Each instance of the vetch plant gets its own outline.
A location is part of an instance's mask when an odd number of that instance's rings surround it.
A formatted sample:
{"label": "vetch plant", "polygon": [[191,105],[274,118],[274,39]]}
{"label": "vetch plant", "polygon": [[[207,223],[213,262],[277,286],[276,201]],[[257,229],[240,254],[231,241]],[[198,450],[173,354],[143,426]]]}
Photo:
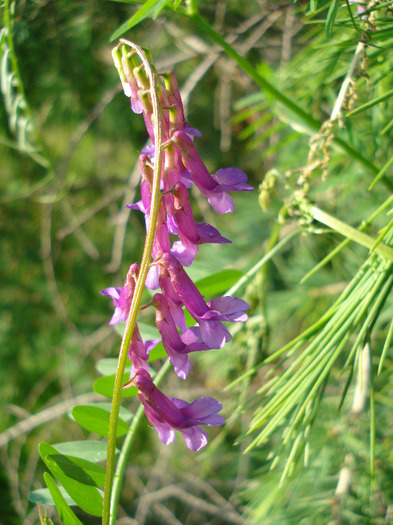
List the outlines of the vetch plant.
{"label": "vetch plant", "polygon": [[[220,348],[232,338],[222,321],[243,322],[248,319],[244,311],[249,307],[245,301],[232,297],[223,297],[207,303],[182,266],[191,266],[201,243],[230,243],[213,227],[205,223],[196,224],[192,212],[188,190],[194,183],[218,213],[232,212],[235,204],[227,191],[246,191],[254,189],[246,183],[247,177],[241,170],[232,168],[220,170],[211,176],[198,154],[193,139],[201,133],[186,122],[177,83],[173,73],[157,75],[142,49],[129,41],[122,40],[112,53],[122,81],[125,94],[130,97],[132,111],[142,113],[152,144],[143,150],[140,157],[141,179],[141,202],[128,205],[145,213],[147,236],[140,269],[134,264],[130,267],[124,287],[104,289],[101,293],[113,298],[115,309],[110,325],[126,319],[126,326],[120,351],[109,430],[108,453],[103,516],[103,523],[108,523],[115,448],[116,428],[126,356],[130,358],[132,365],[130,379],[125,386],[136,386],[148,420],[155,427],[162,442],[168,444],[176,440],[174,430],[181,431],[189,449],[196,451],[207,444],[207,434],[199,425],[222,425],[225,418],[217,414],[221,409],[221,404],[212,398],[203,397],[190,404],[179,399],[169,399],[155,386],[149,373],[148,357],[150,350],[157,341],[142,341],[136,321],[144,285],[153,290],[159,288],[162,292],[155,294],[150,304],[156,309],[156,323],[171,364],[180,378],[185,380],[191,367],[188,353]],[[187,329],[183,307],[196,321],[196,325]],[[179,238],[171,247],[170,234]]]}
{"label": "vetch plant", "polygon": [[[228,192],[252,190],[244,173],[236,168],[221,169],[211,176],[198,154],[194,141],[201,133],[186,122],[177,82],[173,73],[158,75],[143,49],[129,41],[121,40],[112,52],[126,95],[130,97],[131,109],[136,113],[142,113],[152,144],[142,150],[139,160],[141,176],[141,200],[127,206],[144,214],[147,234],[140,265],[131,263],[123,287],[109,287],[99,292],[113,300],[114,312],[108,324],[113,325],[125,322],[113,390],[112,407],[108,421],[108,412],[98,407],[76,407],[73,413],[76,419],[89,430],[108,436],[107,469],[70,455],[62,455],[61,446],[54,448],[43,442],[40,447],[41,455],[48,467],[61,483],[68,494],[85,512],[102,517],[103,524],[115,523],[117,506],[126,459],[142,412],[138,409],[129,428],[124,418],[120,418],[121,398],[131,386],[135,388],[148,421],[157,431],[159,439],[167,445],[175,441],[176,432],[180,432],[189,450],[198,451],[208,443],[208,434],[201,426],[221,426],[224,422],[221,402],[210,397],[202,397],[191,402],[167,397],[157,386],[171,364],[180,379],[185,380],[192,366],[190,353],[222,348],[233,337],[223,322],[246,322],[248,304],[240,298],[225,296],[207,302],[184,268],[192,264],[202,243],[231,243],[209,224],[195,221],[190,201],[189,190],[194,184],[207,199],[216,212],[222,214],[234,211],[234,203]],[[61,518],[67,523],[80,523],[51,477],[46,473],[46,481]],[[139,311],[146,308],[154,309],[156,324],[161,339],[143,340],[137,321]],[[150,371],[149,352],[161,341],[169,360],[157,375]],[[116,438],[127,433],[115,475]],[[144,288],[156,291],[147,304],[141,305]],[[127,356],[131,362],[130,378],[123,380]],[[196,323],[187,327],[185,309]],[[104,499],[96,487],[103,486],[105,477]]]}
{"label": "vetch plant", "polygon": [[[390,478],[393,310],[392,185],[392,0],[283,2],[252,3],[144,0],[138,9],[127,0],[120,10],[110,2],[69,11],[65,2],[39,4],[4,0],[0,32],[3,170],[4,244],[5,269],[0,320],[4,364],[2,398],[6,404],[0,438],[4,451],[5,489],[0,507],[4,521],[30,523],[52,523],[55,503],[62,524],[101,522],[105,482],[105,523],[131,515],[136,522],[208,522],[210,514],[225,523],[290,522],[295,515],[308,522],[388,522],[392,514]],[[110,174],[129,169],[130,148],[120,120],[131,118],[123,96],[124,115],[119,118],[110,102],[117,91],[104,65],[109,29],[128,13],[129,17],[113,35],[114,40],[150,17],[151,21],[137,32],[153,46],[165,45],[165,62],[183,63],[185,101],[197,83],[209,84],[209,95],[195,89],[192,100],[203,111],[205,101],[215,105],[215,127],[221,131],[221,151],[228,151],[260,186],[262,214],[252,193],[238,197],[235,216],[225,218],[243,271],[226,269],[197,281],[199,245],[216,243],[200,251],[227,255],[229,240],[195,214],[190,187],[218,213],[233,212],[232,191],[247,190],[245,175],[233,168],[209,173],[199,155],[200,133],[186,122],[174,74],[157,75],[146,52],[125,41],[115,48],[116,62],[133,110],[145,119],[152,142],[142,152],[128,183]],[[117,273],[124,258],[123,243],[130,208],[132,222],[145,220],[148,234],[143,262],[131,255],[119,284],[102,291],[102,268]],[[124,334],[115,386],[116,358],[97,359],[97,354],[108,353],[106,338],[114,332]],[[209,391],[194,394],[204,380],[217,390],[230,382],[224,411]],[[41,481],[42,464],[36,462],[35,442],[42,435],[51,440],[38,448],[49,472],[44,473],[47,489],[30,490]],[[93,360],[101,377],[95,380],[92,393],[84,391]],[[236,351],[208,351],[223,346],[236,333]],[[59,18],[64,21],[66,46],[55,38]],[[178,393],[170,394],[162,379],[169,373]],[[231,296],[242,287],[249,310]],[[94,172],[90,163],[98,149],[101,153]],[[68,438],[68,430],[82,441],[57,442]],[[115,225],[111,261],[108,246]],[[29,502],[52,506],[41,511]],[[105,463],[110,428],[108,472]],[[144,247],[137,233],[132,244]],[[199,376],[189,371],[197,363]],[[131,480],[122,492],[123,479]],[[70,58],[76,67],[65,67]]]}

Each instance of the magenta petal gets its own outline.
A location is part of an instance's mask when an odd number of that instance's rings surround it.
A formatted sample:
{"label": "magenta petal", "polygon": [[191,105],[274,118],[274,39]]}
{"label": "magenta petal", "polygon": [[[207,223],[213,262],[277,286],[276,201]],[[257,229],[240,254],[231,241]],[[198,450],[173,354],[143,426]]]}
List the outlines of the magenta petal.
{"label": "magenta petal", "polygon": [[233,212],[235,207],[232,197],[224,191],[215,193],[213,192],[208,194],[208,201],[216,212],[220,214],[224,214]]}
{"label": "magenta petal", "polygon": [[151,415],[151,411],[155,413],[157,417],[162,418],[167,424],[176,429],[184,427],[187,418],[183,415],[173,402],[168,398],[154,385],[148,372],[143,369],[137,369],[134,379],[134,385],[139,389],[139,398],[143,401],[146,409],[146,405],[151,409],[145,413],[147,416]]}
{"label": "magenta petal", "polygon": [[185,380],[191,368],[191,363],[187,354],[188,353],[186,345],[182,340],[174,322],[168,302],[164,296],[158,293],[153,296],[153,304],[156,309],[156,324],[162,338],[162,342],[178,377]]}
{"label": "magenta petal", "polygon": [[185,125],[183,129],[183,131],[187,133],[191,138],[196,137],[202,137],[202,133],[197,129],[196,128],[192,128],[188,123],[185,123]]}
{"label": "magenta petal", "polygon": [[141,153],[150,157],[151,160],[153,160],[155,153],[155,146],[152,144],[146,146],[142,149]]}
{"label": "magenta petal", "polygon": [[199,237],[198,244],[211,243],[231,243],[230,239],[225,238],[221,235],[217,229],[207,223],[201,222],[196,225],[197,232]]}
{"label": "magenta petal", "polygon": [[120,294],[122,290],[122,287],[111,287],[104,289],[99,292],[102,295],[108,296],[112,298],[113,300],[117,300],[120,298]]}
{"label": "magenta petal", "polygon": [[230,341],[232,337],[230,333],[220,321],[205,320],[199,319],[199,323],[203,340],[211,349],[219,349],[223,347],[225,343]]}
{"label": "magenta petal", "polygon": [[172,315],[175,322],[175,323],[182,332],[186,331],[187,328],[186,323],[185,314],[181,306],[175,305],[172,303],[170,306]]}
{"label": "magenta petal", "polygon": [[187,345],[197,344],[198,343],[202,343],[202,338],[200,328],[199,326],[193,326],[189,328],[181,335],[181,337],[182,341]]}
{"label": "magenta petal", "polygon": [[174,430],[179,430],[182,434],[189,449],[196,451],[207,444],[207,433],[199,426],[200,424],[215,425],[221,425],[225,420],[217,413],[221,408],[221,404],[212,398],[206,397],[197,400],[190,404],[182,400],[174,398],[170,400],[154,385],[148,372],[142,369],[136,371],[134,382],[139,391],[138,395],[144,406],[146,415],[149,421],[156,429],[162,442],[168,444],[175,441]]}
{"label": "magenta petal", "polygon": [[176,437],[175,433],[168,424],[164,423],[155,423],[157,424],[152,423],[156,430],[158,434],[159,438],[164,444],[168,445],[176,441]]}
{"label": "magenta petal", "polygon": [[181,181],[187,189],[189,189],[191,188],[193,184],[192,177],[189,171],[188,170],[184,170],[181,174]]}
{"label": "magenta petal", "polygon": [[136,203],[130,204],[126,204],[126,207],[130,209],[141,211],[142,213],[146,213],[146,210],[142,201],[141,200]]}
{"label": "magenta petal", "polygon": [[173,403],[178,409],[182,409],[188,406],[189,404],[189,403],[181,399],[177,398],[170,398],[170,399]]}
{"label": "magenta petal", "polygon": [[135,99],[137,98],[130,97],[131,104],[131,108],[133,112],[137,114],[141,114],[143,111],[142,106],[139,100]]}
{"label": "magenta petal", "polygon": [[169,233],[173,234],[174,235],[178,235],[178,227],[175,219],[173,215],[168,214],[167,216],[167,220],[166,222]]}
{"label": "magenta petal", "polygon": [[126,321],[127,317],[123,311],[119,308],[115,308],[115,311],[109,323],[111,326],[118,324],[119,322]]}
{"label": "magenta petal", "polygon": [[[226,168],[220,169],[214,174],[212,176],[224,191],[236,191],[236,186],[241,185],[247,181],[247,176],[244,172],[237,168],[231,168]],[[253,190],[252,186],[246,185],[245,189]]]}
{"label": "magenta petal", "polygon": [[207,445],[208,440],[208,436],[206,432],[202,428],[198,426],[194,426],[186,429],[181,429],[181,432],[188,448],[193,451],[197,451]]}
{"label": "magenta petal", "polygon": [[133,377],[137,373],[139,369],[143,369],[148,372],[149,366],[147,362],[149,355],[149,353],[154,346],[158,344],[159,340],[155,340],[143,341],[137,324],[136,324],[133,332],[128,353],[128,356],[132,364],[130,376]]}
{"label": "magenta petal", "polygon": [[225,421],[222,415],[217,414],[222,408],[222,404],[214,398],[208,397],[203,397],[196,400],[190,404],[185,407],[180,408],[183,414],[188,417],[193,418],[198,420],[200,424],[211,425],[222,425]]}
{"label": "magenta petal", "polygon": [[241,312],[248,309],[249,307],[248,303],[240,298],[229,296],[225,296],[220,298],[215,299],[207,303],[209,307],[220,312],[220,313],[225,315],[230,314],[237,312]]}
{"label": "magenta petal", "polygon": [[[171,283],[178,296],[191,314],[199,317],[206,313],[209,309],[196,286],[187,274],[180,263],[172,254],[166,253],[161,258],[161,263],[169,273]],[[163,287],[161,281],[161,287]]]}
{"label": "magenta petal", "polygon": [[187,243],[187,247],[180,241],[175,241],[170,251],[178,260],[182,265],[187,267],[191,265],[195,258],[197,254],[198,250],[198,244]]}
{"label": "magenta petal", "polygon": [[150,407],[143,397],[139,396],[141,401],[144,406],[146,416],[150,423],[153,425],[159,436],[159,438],[164,444],[168,445],[176,440],[175,432],[173,430],[170,425],[163,420],[152,407]]}
{"label": "magenta petal", "polygon": [[176,353],[170,358],[170,362],[174,368],[176,374],[180,379],[185,380],[187,377],[192,367],[191,362],[187,354]]}
{"label": "magenta petal", "polygon": [[145,349],[147,354],[149,355],[150,351],[156,346],[160,343],[160,339],[153,339],[155,340],[150,340],[144,341]]}
{"label": "magenta petal", "polygon": [[151,290],[155,290],[159,288],[159,272],[157,266],[152,266],[148,271],[148,272],[145,284],[147,288]]}
{"label": "magenta petal", "polygon": [[225,315],[225,319],[222,319],[231,322],[246,322],[248,319],[248,315],[242,312],[236,312],[234,313]]}
{"label": "magenta petal", "polygon": [[168,252],[170,249],[170,242],[168,230],[167,226],[164,222],[157,225],[156,233],[154,243],[153,257],[159,252],[163,251],[164,252]]}

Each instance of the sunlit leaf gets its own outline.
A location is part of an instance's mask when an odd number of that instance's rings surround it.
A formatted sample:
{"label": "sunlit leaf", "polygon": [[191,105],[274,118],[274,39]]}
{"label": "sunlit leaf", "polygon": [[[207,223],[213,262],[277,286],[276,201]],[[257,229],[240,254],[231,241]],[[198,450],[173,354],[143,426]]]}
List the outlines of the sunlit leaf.
{"label": "sunlit leaf", "polygon": [[[86,429],[99,435],[105,437],[108,435],[110,412],[101,407],[89,405],[85,405],[81,406],[77,406],[72,410],[72,414],[77,422]],[[128,429],[128,424],[123,420],[119,418],[117,428],[117,438],[127,433]]]}
{"label": "sunlit leaf", "polygon": [[145,19],[152,15],[156,18],[165,6],[169,0],[147,0],[141,8],[128,20],[124,23],[113,33],[111,37],[111,41],[112,41],[118,38],[133,27],[138,24]]}
{"label": "sunlit leaf", "polygon": [[340,4],[340,0],[332,0],[329,9],[327,16],[326,23],[326,29],[325,27],[326,35],[329,39],[330,38],[332,34],[335,21],[338,8]]}
{"label": "sunlit leaf", "polygon": [[236,283],[243,275],[243,273],[237,270],[225,270],[213,274],[196,282],[196,286],[197,286],[202,295],[206,296],[224,293]]}
{"label": "sunlit leaf", "polygon": [[[106,397],[112,398],[113,394],[115,379],[115,375],[110,375],[99,378],[94,382],[93,389],[96,393],[100,394]],[[123,389],[122,393],[122,397],[126,398],[131,397],[135,397],[137,393],[137,389],[134,387]],[[123,386],[129,379],[129,375],[125,374],[123,378]]]}
{"label": "sunlit leaf", "polygon": [[74,441],[59,443],[52,445],[60,454],[70,455],[93,462],[100,462],[106,459],[107,450],[107,446],[104,441],[90,440],[83,441]]}
{"label": "sunlit leaf", "polygon": [[60,456],[56,450],[47,443],[42,442],[39,446],[39,451],[42,458],[48,468],[63,486],[67,492],[79,507],[90,514],[99,517],[102,515],[102,495],[95,486],[87,485],[68,476],[59,465],[57,459]]}
{"label": "sunlit leaf", "polygon": [[46,472],[44,475],[44,479],[52,497],[58,513],[63,525],[82,525],[82,523],[70,508],[65,498],[62,493],[62,488],[58,487],[55,481],[50,474]]}
{"label": "sunlit leaf", "polygon": [[[56,504],[53,498],[51,493],[47,487],[42,489],[38,489],[31,492],[28,497],[28,500],[33,503],[37,503],[41,505],[54,505]],[[71,506],[75,506],[76,504],[72,498],[68,494],[62,486],[58,486],[56,485],[67,504]]]}
{"label": "sunlit leaf", "polygon": [[98,372],[104,376],[111,375],[115,374],[116,372],[118,360],[115,358],[105,358],[97,361],[96,365],[95,365]]}
{"label": "sunlit leaf", "polygon": [[101,465],[79,458],[54,452],[54,453],[49,456],[58,466],[63,472],[67,476],[84,484],[99,487],[103,487],[105,483],[105,468]]}

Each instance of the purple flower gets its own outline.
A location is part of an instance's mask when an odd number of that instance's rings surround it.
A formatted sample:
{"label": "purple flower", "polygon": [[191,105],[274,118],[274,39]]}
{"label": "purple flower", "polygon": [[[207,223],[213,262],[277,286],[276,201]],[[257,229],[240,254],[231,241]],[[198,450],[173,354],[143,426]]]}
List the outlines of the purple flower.
{"label": "purple flower", "polygon": [[242,299],[230,296],[223,296],[225,297],[218,298],[208,302],[207,304],[212,311],[219,312],[221,320],[225,321],[234,322],[246,322],[248,318],[247,314],[243,312],[249,308],[248,303]]}
{"label": "purple flower", "polygon": [[168,355],[177,375],[182,379],[186,379],[191,367],[191,363],[188,357],[188,353],[197,351],[208,350],[209,348],[202,340],[199,331],[188,329],[184,334],[180,335],[176,327],[175,322],[172,316],[168,302],[163,295],[158,293],[154,295],[152,303],[156,310],[156,324],[162,338],[163,345]]}
{"label": "purple flower", "polygon": [[234,168],[222,169],[211,176],[198,154],[196,148],[191,138],[183,131],[177,131],[172,135],[172,139],[175,143],[181,149],[184,165],[191,175],[193,181],[200,191],[207,197],[209,202],[217,213],[223,214],[234,211],[234,204],[232,198],[225,192],[230,191],[248,191],[253,190],[252,186],[246,184],[247,177],[241,170]]}
{"label": "purple flower", "polygon": [[129,268],[124,286],[122,287],[111,287],[101,290],[100,293],[112,298],[115,306],[115,311],[109,323],[111,325],[115,325],[122,321],[126,321],[128,317],[136,284],[139,273],[139,269],[137,264],[133,264]]}
{"label": "purple flower", "polygon": [[167,398],[153,383],[149,373],[142,369],[137,371],[132,383],[138,388],[138,395],[144,406],[146,415],[150,423],[154,426],[158,433],[160,440],[167,445],[175,441],[176,437],[174,431],[181,431],[189,450],[198,451],[207,444],[207,434],[199,425],[217,426],[224,424],[224,418],[217,413],[221,410],[222,406],[217,400],[209,397],[203,397],[196,400],[190,404],[182,400],[174,398]]}
{"label": "purple flower", "polygon": [[246,183],[247,179],[247,176],[244,172],[237,168],[225,168],[217,171],[212,177],[218,184],[210,196],[208,196],[208,200],[215,210],[227,210],[218,213],[223,213],[232,212],[234,209],[234,204],[232,198],[225,192],[230,191],[252,191],[253,187]]}
{"label": "purple flower", "polygon": [[150,352],[160,341],[159,339],[153,340],[143,341],[137,324],[136,323],[131,340],[129,349],[128,353],[128,357],[131,361],[132,365],[130,375],[130,377],[133,377],[138,369],[143,369],[147,371],[149,370],[149,366],[147,362]]}
{"label": "purple flower", "polygon": [[247,316],[243,311],[249,307],[245,301],[234,297],[226,297],[212,301],[210,305],[204,301],[203,297],[196,286],[187,274],[178,260],[171,253],[164,253],[158,261],[160,272],[160,284],[164,294],[167,298],[173,296],[173,290],[177,295],[183,304],[200,326],[203,341],[211,348],[222,348],[225,343],[231,340],[232,336],[221,321],[236,321],[243,322],[247,320]]}
{"label": "purple flower", "polygon": [[[159,185],[160,191],[154,237],[150,265],[145,285],[152,290],[162,288],[146,306],[154,305],[157,327],[164,347],[178,377],[185,380],[191,368],[190,353],[222,347],[232,337],[223,322],[243,322],[247,320],[245,301],[232,297],[223,297],[207,302],[182,267],[191,265],[202,243],[230,243],[215,228],[203,222],[195,223],[188,191],[194,183],[217,212],[221,214],[233,211],[234,203],[228,192],[253,190],[247,183],[247,177],[239,168],[222,169],[211,175],[200,158],[193,142],[195,137],[202,134],[187,123],[176,78],[172,72],[158,76],[156,83],[162,128],[162,159]],[[149,374],[148,354],[158,341],[143,341],[137,324],[135,324],[128,352],[132,365],[130,380],[125,386],[135,385],[149,421],[156,429],[162,442],[168,444],[176,440],[175,431],[181,432],[189,449],[197,451],[207,444],[207,434],[199,425],[222,425],[225,419],[218,413],[223,406],[211,397],[200,398],[190,404],[179,399],[170,399],[155,387]],[[131,108],[138,113],[142,113],[152,144],[143,149],[139,159],[141,175],[141,201],[127,206],[143,212],[147,231],[151,220],[153,165],[156,149],[154,131],[153,103],[150,82],[143,59],[139,59],[125,40],[113,52],[125,92],[131,99]],[[124,287],[113,287],[102,290],[101,294],[111,297],[116,308],[109,324],[115,324],[128,318],[139,273],[138,265],[130,266]],[[187,329],[185,313],[186,308],[197,324]],[[173,243],[171,236],[178,236]]]}
{"label": "purple flower", "polygon": [[184,266],[190,266],[192,263],[194,258],[195,246],[198,245],[208,243],[215,243],[219,244],[224,243],[232,243],[229,239],[225,238],[212,226],[203,222],[196,224],[197,239],[195,245],[193,243],[185,237],[185,239],[174,242],[170,251],[179,261]]}
{"label": "purple flower", "polygon": [[175,242],[171,251],[184,266],[190,266],[197,254],[199,245],[205,243],[228,243],[232,242],[221,236],[217,230],[211,226],[205,223],[196,224],[193,215],[187,189],[183,183],[179,183],[173,188],[172,193],[174,197],[173,208],[173,212],[174,220],[177,226],[177,230],[180,240]]}
{"label": "purple flower", "polygon": [[149,156],[142,153],[139,158],[139,164],[142,176],[141,179],[141,200],[134,204],[127,204],[126,206],[132,209],[136,209],[143,212],[145,214],[146,222],[150,213],[151,199],[151,190],[153,178],[153,170],[151,166]]}

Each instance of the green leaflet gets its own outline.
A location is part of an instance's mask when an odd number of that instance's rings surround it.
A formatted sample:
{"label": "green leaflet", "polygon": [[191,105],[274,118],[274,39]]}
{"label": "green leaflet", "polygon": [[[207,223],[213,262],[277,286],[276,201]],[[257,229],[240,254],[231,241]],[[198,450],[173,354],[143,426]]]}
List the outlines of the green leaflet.
{"label": "green leaflet", "polygon": [[[46,465],[52,473],[59,481],[70,496],[81,509],[95,516],[101,517],[102,513],[102,495],[97,489],[95,485],[97,480],[102,481],[100,475],[96,469],[99,466],[81,459],[61,455],[53,447],[43,441],[39,446],[39,451],[42,458]],[[84,480],[81,482],[73,477]],[[94,471],[91,466],[94,465]]]}
{"label": "green leaflet", "polygon": [[97,463],[106,460],[106,444],[104,441],[92,440],[86,440],[84,441],[77,441],[65,442],[52,445],[59,453],[67,455],[71,455],[81,459],[87,460],[91,462]]}
{"label": "green leaflet", "polygon": [[[94,382],[93,389],[95,392],[109,398],[112,398],[115,380],[115,374],[109,375],[99,378]],[[137,389],[134,387],[130,387],[122,390],[122,398],[135,397],[137,393]],[[123,386],[130,379],[127,374],[123,379]]]}
{"label": "green leaflet", "polygon": [[[110,412],[101,406],[87,405],[82,405],[80,406],[76,406],[72,411],[72,415],[79,424],[89,431],[104,437],[108,435]],[[128,429],[128,425],[124,420],[119,418],[117,429],[117,438],[127,433]]]}
{"label": "green leaflet", "polygon": [[58,513],[61,520],[64,525],[78,525],[82,523],[75,515],[68,505],[67,502],[62,493],[61,488],[59,488],[52,477],[49,473],[44,473],[44,478],[50,493],[52,497]]}
{"label": "green leaflet", "polygon": [[110,41],[114,41],[121,36],[127,31],[145,19],[152,15],[153,19],[157,18],[160,13],[169,2],[166,0],[147,0],[141,8],[128,20],[119,27],[111,36]]}
{"label": "green leaflet", "polygon": [[223,271],[215,273],[207,277],[203,278],[199,280],[195,283],[199,290],[202,295],[207,296],[219,294],[226,292],[230,288],[237,283],[239,279],[243,276],[243,273],[237,270],[223,270]]}
{"label": "green leaflet", "polygon": [[[30,502],[35,503],[42,505],[57,505],[56,501],[55,501],[49,488],[45,488],[39,489],[33,491],[29,494],[28,499]],[[62,497],[69,506],[74,506],[77,504],[73,500],[67,493],[63,487],[55,485],[60,492]],[[48,473],[44,473],[44,477],[50,474]]]}
{"label": "green leaflet", "polygon": [[332,34],[337,12],[340,2],[339,0],[333,0],[330,5],[329,10],[327,16],[325,30],[327,38],[330,38]]}

